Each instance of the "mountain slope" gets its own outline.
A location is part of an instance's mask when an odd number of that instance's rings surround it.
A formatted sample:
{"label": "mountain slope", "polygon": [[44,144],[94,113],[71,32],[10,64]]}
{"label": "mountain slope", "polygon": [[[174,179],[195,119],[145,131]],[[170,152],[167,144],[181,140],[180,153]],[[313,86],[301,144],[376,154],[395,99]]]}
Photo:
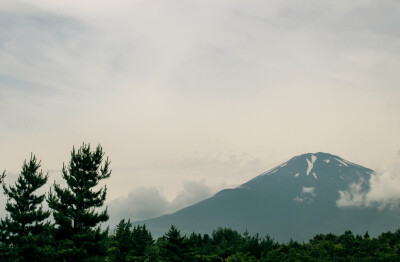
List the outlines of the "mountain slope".
{"label": "mountain slope", "polygon": [[267,234],[279,241],[287,241],[292,238],[298,240],[307,240],[318,233],[340,233],[349,229],[356,233],[364,233],[368,230],[372,234],[396,228],[400,223],[400,217],[389,210],[383,210],[379,211],[375,208],[361,208],[353,207],[341,208],[337,207],[336,202],[340,197],[339,191],[348,190],[353,183],[357,184],[361,191],[369,191],[369,180],[373,170],[352,163],[334,155],[323,153],[316,153],[297,156],[269,171],[262,174],[234,189],[226,189],[205,200],[171,214],[147,220],[139,223],[145,223],[156,237],[166,232],[172,224],[176,226],[184,233],[188,234],[194,231],[201,233],[209,233],[220,226],[233,228],[243,232],[247,230],[251,233]]}

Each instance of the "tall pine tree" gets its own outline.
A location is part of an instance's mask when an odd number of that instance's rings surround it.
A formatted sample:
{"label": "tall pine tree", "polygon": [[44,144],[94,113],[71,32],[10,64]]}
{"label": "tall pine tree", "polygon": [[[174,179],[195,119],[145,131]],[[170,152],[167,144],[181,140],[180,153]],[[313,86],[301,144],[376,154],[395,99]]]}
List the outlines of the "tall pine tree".
{"label": "tall pine tree", "polygon": [[92,152],[89,145],[84,144],[76,151],[74,147],[71,153],[71,159],[68,167],[63,166],[62,175],[67,184],[67,188],[63,188],[58,184],[54,183],[54,192],[50,190],[48,201],[49,207],[53,210],[53,214],[56,226],[56,236],[59,260],[72,261],[103,261],[106,251],[105,245],[108,232],[102,232],[99,225],[109,219],[107,209],[97,213],[96,209],[102,207],[106,198],[106,186],[97,190],[95,188],[101,180],[109,177],[111,173],[109,166],[110,162],[106,159],[103,165],[103,159],[104,153],[100,145]]}
{"label": "tall pine tree", "polygon": [[[2,258],[6,260],[15,261],[51,261],[51,250],[50,245],[51,241],[50,230],[50,225],[46,220],[50,215],[49,211],[44,211],[42,207],[42,203],[45,197],[45,194],[38,195],[34,192],[47,183],[48,175],[43,175],[43,172],[39,169],[41,165],[33,154],[28,162],[25,160],[17,180],[14,185],[8,186],[2,181],[4,193],[8,197],[5,209],[8,213],[5,219],[1,219],[0,223]],[[0,180],[4,179],[5,173],[3,173]]]}

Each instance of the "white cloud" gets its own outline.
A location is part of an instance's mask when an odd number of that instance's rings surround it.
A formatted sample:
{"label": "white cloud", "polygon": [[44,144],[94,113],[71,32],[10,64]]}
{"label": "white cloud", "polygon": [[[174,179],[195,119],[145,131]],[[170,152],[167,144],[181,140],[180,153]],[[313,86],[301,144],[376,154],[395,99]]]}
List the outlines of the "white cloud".
{"label": "white cloud", "polygon": [[367,204],[372,204],[377,203],[381,207],[385,207],[387,206],[392,208],[397,207],[400,203],[400,163],[391,166],[383,173],[379,175],[372,176],[370,183],[371,189],[366,196],[366,200]]}
{"label": "white cloud", "polygon": [[213,195],[217,190],[214,188],[207,186],[204,181],[186,181],[180,193],[174,199],[170,201],[163,195],[162,191],[154,187],[143,187],[137,188],[129,192],[127,196],[118,198],[112,201],[108,204],[109,208],[110,220],[106,223],[112,226],[115,226],[117,222],[124,218],[126,219],[130,218],[133,221],[139,221],[171,213],[185,207],[189,206],[205,199]]}
{"label": "white cloud", "polygon": [[314,197],[316,196],[315,191],[314,193],[315,188],[313,187],[302,187],[302,194],[309,194]]}
{"label": "white cloud", "polygon": [[167,206],[168,202],[161,194],[156,188],[146,188],[138,188],[129,192],[127,196],[119,198],[113,201],[109,204],[109,208],[111,216],[113,220],[117,217],[122,219],[123,218],[130,218],[133,220],[142,220],[142,219],[155,217],[164,214],[168,210]]}
{"label": "white cloud", "polygon": [[300,203],[307,201],[305,202],[310,203],[314,200],[315,195],[316,197],[315,188],[313,187],[302,187],[302,190],[300,195],[297,195],[293,200]]}
{"label": "white cloud", "polygon": [[394,208],[398,208],[400,203],[400,163],[391,165],[385,172],[372,174],[370,180],[368,181],[370,188],[369,190],[363,190],[362,185],[365,181],[360,181],[351,185],[349,190],[345,191],[340,191],[340,197],[336,204],[339,207],[346,207],[351,206],[368,207],[375,206],[380,209],[387,208],[393,209]]}
{"label": "white cloud", "polygon": [[365,204],[365,192],[362,191],[364,180],[362,179],[361,179],[357,182],[353,183],[349,185],[349,190],[339,191],[340,196],[336,203],[337,206],[339,207],[360,206]]}
{"label": "white cloud", "polygon": [[189,206],[207,198],[211,196],[216,192],[215,188],[207,186],[204,181],[196,182],[198,181],[187,181],[184,182],[182,191],[176,196],[174,200],[170,202],[169,211],[167,212],[173,212],[178,210],[184,207]]}

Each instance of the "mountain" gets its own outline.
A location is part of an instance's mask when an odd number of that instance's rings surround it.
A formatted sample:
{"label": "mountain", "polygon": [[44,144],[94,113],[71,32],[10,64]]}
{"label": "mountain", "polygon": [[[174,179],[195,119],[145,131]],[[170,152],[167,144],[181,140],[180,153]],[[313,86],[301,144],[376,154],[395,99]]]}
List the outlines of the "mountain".
{"label": "mountain", "polygon": [[358,234],[363,234],[367,231],[373,235],[389,230],[397,229],[400,224],[400,218],[399,214],[388,209],[380,210],[374,207],[337,207],[337,201],[340,197],[340,191],[350,190],[352,186],[357,185],[360,192],[367,192],[369,188],[369,180],[374,171],[343,159],[338,156],[325,153],[309,153],[294,157],[288,161],[233,189],[226,189],[205,200],[171,214],[139,222],[136,224],[146,224],[155,236],[160,236],[169,230],[170,225],[174,225],[184,233],[189,234],[194,231],[198,233],[210,233],[219,227],[230,227],[241,232],[247,231],[252,234],[268,235],[279,241],[298,240],[308,240],[318,233],[331,233],[340,234],[349,229]]}

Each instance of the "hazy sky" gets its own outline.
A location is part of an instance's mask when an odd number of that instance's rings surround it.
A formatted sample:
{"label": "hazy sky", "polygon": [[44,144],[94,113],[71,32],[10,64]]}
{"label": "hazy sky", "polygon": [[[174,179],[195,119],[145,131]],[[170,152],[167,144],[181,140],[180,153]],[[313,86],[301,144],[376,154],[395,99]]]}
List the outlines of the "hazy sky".
{"label": "hazy sky", "polygon": [[67,164],[72,147],[88,142],[94,146],[100,143],[112,162],[113,176],[106,181],[109,190],[108,201],[113,203],[114,213],[139,219],[170,211],[202,199],[222,188],[240,184],[298,154],[321,151],[331,153],[381,172],[400,161],[400,2],[396,0],[321,1],[317,0],[285,1],[224,1],[212,0],[104,1],[0,0],[0,170],[6,169],[9,182],[19,173],[23,161],[33,152],[42,160],[42,169],[50,174],[49,184],[57,179],[63,162]]}

